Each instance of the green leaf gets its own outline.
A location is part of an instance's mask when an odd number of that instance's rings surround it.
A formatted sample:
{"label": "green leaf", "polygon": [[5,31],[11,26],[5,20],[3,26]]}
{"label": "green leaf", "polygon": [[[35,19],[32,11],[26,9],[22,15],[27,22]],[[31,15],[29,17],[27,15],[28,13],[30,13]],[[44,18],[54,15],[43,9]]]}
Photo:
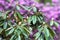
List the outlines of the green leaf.
{"label": "green leaf", "polygon": [[48,40],[48,38],[49,37],[45,36],[45,40]]}
{"label": "green leaf", "polygon": [[20,7],[18,6],[15,7],[17,8],[15,9],[20,10]]}
{"label": "green leaf", "polygon": [[9,39],[12,40],[13,40],[15,35],[11,35],[13,36]]}
{"label": "green leaf", "polygon": [[54,22],[52,19],[50,22],[50,26],[53,26]]}
{"label": "green leaf", "polygon": [[41,32],[43,29],[43,27],[41,27],[37,29],[39,30],[37,31]]}
{"label": "green leaf", "polygon": [[58,27],[59,27],[59,23],[54,21],[55,26]]}
{"label": "green leaf", "polygon": [[43,21],[43,17],[39,16],[38,19],[38,20],[41,24]]}
{"label": "green leaf", "polygon": [[5,15],[4,13],[3,18],[6,19],[7,17],[6,13]]}
{"label": "green leaf", "polygon": [[4,29],[0,28],[0,35],[1,33],[3,30]]}
{"label": "green leaf", "polygon": [[48,3],[46,2],[52,3],[52,0],[44,0],[44,3]]}
{"label": "green leaf", "polygon": [[6,36],[7,36],[13,33],[14,32],[14,28],[12,28],[8,33]]}
{"label": "green leaf", "polygon": [[41,24],[41,20],[38,16],[38,20]]}
{"label": "green leaf", "polygon": [[54,40],[54,39],[51,35],[50,33],[50,40]]}
{"label": "green leaf", "polygon": [[25,10],[31,11],[32,9],[32,8],[28,6],[27,5]]}
{"label": "green leaf", "polygon": [[20,6],[26,10],[28,10],[25,6],[21,5]]}
{"label": "green leaf", "polygon": [[[33,24],[35,24],[37,20],[36,16],[32,16],[32,20]],[[31,19],[30,18],[30,20],[31,20]]]}
{"label": "green leaf", "polygon": [[22,33],[24,29],[20,26],[18,24],[18,28]]}
{"label": "green leaf", "polygon": [[37,8],[35,7],[33,7],[33,11],[36,12],[37,12]]}
{"label": "green leaf", "polygon": [[14,13],[14,17],[17,17],[16,13]]}
{"label": "green leaf", "polygon": [[53,31],[51,27],[48,27],[48,29],[50,33],[51,36],[54,37],[56,33],[55,34],[54,29]]}
{"label": "green leaf", "polygon": [[19,21],[16,19],[17,15],[18,14],[14,13],[14,17],[16,21],[17,22]]}
{"label": "green leaf", "polygon": [[10,10],[8,10],[8,12],[7,10],[5,14],[8,15],[10,11],[11,13],[11,10]]}
{"label": "green leaf", "polygon": [[28,6],[19,5],[22,7],[22,8],[28,11],[30,11],[32,8]]}
{"label": "green leaf", "polygon": [[34,1],[41,2],[41,0],[40,0],[36,0]]}
{"label": "green leaf", "polygon": [[17,16],[18,16],[19,20],[23,21],[23,18],[19,12],[16,12]]}
{"label": "green leaf", "polygon": [[31,32],[25,27],[22,28],[29,33]]}
{"label": "green leaf", "polygon": [[1,18],[2,14],[0,11],[0,16]]}
{"label": "green leaf", "polygon": [[44,32],[46,37],[49,37],[50,34],[48,29],[46,28],[48,27],[44,27]]}
{"label": "green leaf", "polygon": [[33,18],[29,17],[28,20],[29,25],[30,24],[32,20],[31,19]]}
{"label": "green leaf", "polygon": [[23,36],[24,34],[25,38],[28,38],[28,34],[26,32],[24,33],[23,31]]}
{"label": "green leaf", "polygon": [[28,34],[27,33],[24,29],[20,28],[19,28],[24,36],[27,38],[28,38]]}
{"label": "green leaf", "polygon": [[43,35],[42,35],[37,39],[40,40],[44,40]]}
{"label": "green leaf", "polygon": [[0,26],[4,26],[2,25],[4,24],[1,20],[0,25]]}
{"label": "green leaf", "polygon": [[21,38],[19,34],[18,36],[18,40],[21,40]]}
{"label": "green leaf", "polygon": [[8,24],[11,28],[13,26],[10,20],[9,19]]}
{"label": "green leaf", "polygon": [[43,19],[43,16],[39,16],[42,22]]}
{"label": "green leaf", "polygon": [[26,32],[23,28],[19,27],[21,28],[18,27],[18,28],[27,39],[28,37],[27,30]]}
{"label": "green leaf", "polygon": [[6,29],[7,27],[7,22],[4,22],[4,24],[3,28]]}
{"label": "green leaf", "polygon": [[39,38],[40,34],[38,31],[36,34],[33,35],[37,38],[34,38],[37,40]]}
{"label": "green leaf", "polygon": [[31,27],[30,27],[28,28],[31,33],[33,28]]}

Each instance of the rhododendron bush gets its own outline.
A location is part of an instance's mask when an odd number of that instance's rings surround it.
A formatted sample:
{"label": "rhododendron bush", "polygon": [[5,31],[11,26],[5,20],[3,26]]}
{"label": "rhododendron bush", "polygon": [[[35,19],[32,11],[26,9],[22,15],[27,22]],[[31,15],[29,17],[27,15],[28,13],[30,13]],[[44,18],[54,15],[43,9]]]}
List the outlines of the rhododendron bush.
{"label": "rhododendron bush", "polygon": [[60,40],[55,38],[57,38],[56,34],[57,36],[57,34],[60,30],[60,24],[59,26],[60,22],[60,3],[59,5],[60,1],[58,0],[0,0],[0,37],[1,39],[0,40]]}

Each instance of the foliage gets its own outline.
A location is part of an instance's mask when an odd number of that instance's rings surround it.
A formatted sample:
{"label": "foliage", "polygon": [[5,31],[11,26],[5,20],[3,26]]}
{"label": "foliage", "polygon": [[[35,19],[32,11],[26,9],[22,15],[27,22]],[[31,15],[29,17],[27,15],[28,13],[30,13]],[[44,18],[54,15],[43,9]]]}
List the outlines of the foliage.
{"label": "foliage", "polygon": [[[5,5],[3,3],[2,6],[4,6],[4,7],[2,7],[3,9],[0,10],[0,34],[3,35],[3,37],[5,40],[55,40],[53,39],[56,34],[55,31],[52,28],[53,25],[55,25],[57,29],[59,25],[59,23],[54,20],[51,20],[52,18],[50,17],[51,19],[49,21],[46,22],[46,20],[47,19],[44,13],[45,11],[48,11],[43,9],[43,10],[39,11],[40,10],[40,7],[44,7],[39,5],[40,4],[34,1],[32,1],[32,0],[30,1],[28,0],[28,1],[24,1],[24,0],[22,0],[20,1],[20,0],[18,0],[18,4],[16,0],[14,1],[14,0],[9,1],[9,0],[5,1],[3,0],[5,2]],[[51,3],[52,1],[50,0],[48,1],[48,0],[44,0],[44,3],[49,2]],[[8,7],[6,5],[8,5]],[[2,11],[2,10],[4,10]],[[54,18],[56,18],[54,17]],[[2,0],[1,0],[2,1]],[[40,0],[41,1],[41,0]],[[36,5],[35,5],[36,4]],[[39,6],[38,5],[39,5]],[[50,6],[50,5],[49,5]],[[11,9],[10,9],[11,8]],[[54,15],[53,15],[54,16]],[[47,16],[48,17],[48,16]],[[49,19],[49,18],[48,19]]]}

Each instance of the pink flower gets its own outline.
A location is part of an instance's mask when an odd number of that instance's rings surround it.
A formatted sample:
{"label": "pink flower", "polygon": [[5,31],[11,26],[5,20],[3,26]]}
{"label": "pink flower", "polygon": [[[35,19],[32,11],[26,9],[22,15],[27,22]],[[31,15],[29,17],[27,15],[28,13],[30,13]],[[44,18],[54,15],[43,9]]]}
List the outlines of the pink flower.
{"label": "pink flower", "polygon": [[52,0],[52,2],[58,2],[60,0]]}

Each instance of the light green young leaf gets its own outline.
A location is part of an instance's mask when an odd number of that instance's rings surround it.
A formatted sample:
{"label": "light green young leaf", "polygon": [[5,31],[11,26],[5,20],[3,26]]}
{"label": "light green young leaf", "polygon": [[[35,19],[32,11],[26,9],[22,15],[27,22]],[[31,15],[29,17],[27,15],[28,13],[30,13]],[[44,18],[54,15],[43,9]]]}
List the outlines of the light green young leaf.
{"label": "light green young leaf", "polygon": [[59,23],[58,23],[54,21],[55,26],[58,27],[59,27]]}
{"label": "light green young leaf", "polygon": [[32,20],[33,24],[35,24],[37,20],[36,16],[32,16]]}
{"label": "light green young leaf", "polygon": [[50,34],[48,29],[45,27],[44,28],[44,35],[45,33],[46,37],[49,37]]}
{"label": "light green young leaf", "polygon": [[18,40],[21,40],[20,34],[18,37]]}
{"label": "light green young leaf", "polygon": [[18,6],[15,7],[17,8],[15,9],[20,10],[20,7]]}
{"label": "light green young leaf", "polygon": [[35,7],[33,7],[33,11],[36,12],[37,12],[37,8]]}
{"label": "light green young leaf", "polygon": [[41,35],[38,40],[44,40],[43,36]]}
{"label": "light green young leaf", "polygon": [[50,26],[53,26],[54,22],[52,19],[50,22]]}
{"label": "light green young leaf", "polygon": [[2,14],[0,11],[0,16],[1,18]]}
{"label": "light green young leaf", "polygon": [[29,17],[28,20],[29,25],[30,24],[32,20],[31,19],[33,18]]}

